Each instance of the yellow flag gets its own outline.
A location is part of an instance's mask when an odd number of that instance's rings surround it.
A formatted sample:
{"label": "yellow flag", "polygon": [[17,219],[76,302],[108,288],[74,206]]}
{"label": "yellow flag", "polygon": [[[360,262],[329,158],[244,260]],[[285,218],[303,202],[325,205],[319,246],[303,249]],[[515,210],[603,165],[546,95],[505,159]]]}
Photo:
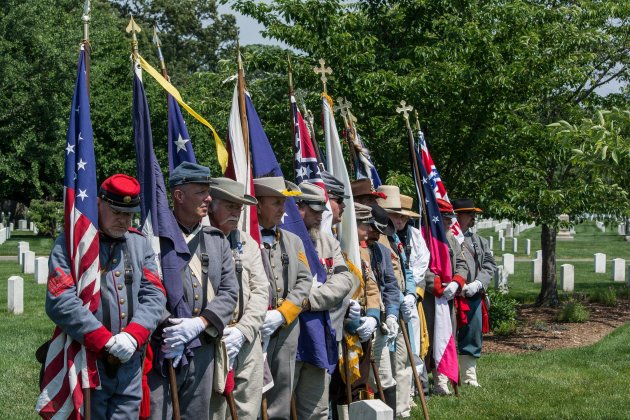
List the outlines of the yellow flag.
{"label": "yellow flag", "polygon": [[215,142],[217,154],[217,158],[221,168],[222,174],[226,171],[228,159],[228,153],[223,143],[213,126],[205,119],[184,102],[178,90],[155,69],[140,56],[138,56],[142,68],[154,78],[168,93],[172,95],[183,108],[191,115],[200,122],[209,128],[213,134]]}

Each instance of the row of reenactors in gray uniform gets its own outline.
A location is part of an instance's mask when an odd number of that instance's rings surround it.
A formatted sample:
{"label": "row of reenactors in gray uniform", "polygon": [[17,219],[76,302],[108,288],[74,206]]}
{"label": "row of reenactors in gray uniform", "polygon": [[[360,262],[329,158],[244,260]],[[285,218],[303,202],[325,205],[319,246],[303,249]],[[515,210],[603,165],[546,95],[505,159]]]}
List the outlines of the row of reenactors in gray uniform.
{"label": "row of reenactors in gray uniform", "polygon": [[[340,361],[352,350],[360,349],[359,378],[352,385],[352,401],[367,397],[369,389],[376,391],[378,374],[386,402],[400,418],[409,417],[414,406],[411,367],[399,326],[400,318],[410,326],[415,356],[421,355],[425,322],[432,335],[434,295],[452,298],[461,292],[475,309],[468,312],[469,324],[459,344],[465,382],[478,386],[475,367],[481,348],[481,300],[495,266],[486,242],[470,231],[477,208],[460,207],[471,222],[462,227],[470,244],[462,248],[449,232],[454,281],[444,285],[429,269],[429,252],[419,231],[409,221],[420,216],[412,210],[412,198],[401,195],[396,186],[380,186],[375,192],[368,179],[352,182],[361,259],[361,282],[351,273],[336,237],[320,230],[328,196],[333,226],[340,223],[349,196],[339,180],[324,171],[325,189],[306,182],[299,187],[277,176],[254,179],[255,197],[245,194],[244,185],[226,178],[211,178],[208,167],[185,162],[172,171],[169,181],[174,216],[192,255],[181,274],[183,298],[192,316],[178,318],[165,311],[166,299],[155,254],[147,238],[130,227],[132,214],[139,210],[140,185],[134,178],[119,174],[108,178],[100,187],[98,201],[101,279],[100,308],[94,314],[83,306],[71,279],[64,235],[58,238],[51,253],[46,310],[51,320],[97,356],[101,387],[91,394],[92,417],[108,419],[138,419],[142,397],[143,365],[147,344],[152,344],[154,361],[145,385],[150,391],[150,418],[172,419],[171,390],[163,359],[175,367],[181,419],[229,419],[224,389],[226,372],[233,368],[234,382],[233,394],[239,419],[257,419],[263,406],[269,419],[290,419],[292,404],[299,419],[326,419],[347,417],[347,394],[342,369],[332,372],[295,359],[300,331],[299,314],[304,311],[328,311],[336,335]],[[322,284],[312,278],[301,239],[281,227],[287,196],[293,196],[328,278]],[[256,206],[261,240],[260,244],[238,226],[244,206]],[[449,393],[444,377],[434,371],[434,390],[438,393]],[[427,374],[419,357],[412,361],[421,367],[425,394],[428,390]],[[447,223],[454,208],[440,205]],[[377,369],[370,370],[369,358],[374,357]],[[263,391],[272,379],[272,388]]]}

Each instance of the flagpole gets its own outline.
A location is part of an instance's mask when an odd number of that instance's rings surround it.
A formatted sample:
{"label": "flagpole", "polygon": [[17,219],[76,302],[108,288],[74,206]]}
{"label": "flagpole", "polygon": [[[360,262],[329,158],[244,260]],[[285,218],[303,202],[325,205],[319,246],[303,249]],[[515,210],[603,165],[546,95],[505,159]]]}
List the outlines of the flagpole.
{"label": "flagpole", "polygon": [[349,111],[353,104],[345,98],[337,97],[337,105],[335,107],[340,113],[343,119],[344,123],[344,131],[343,136],[346,141],[348,145],[350,156],[349,164],[351,172],[356,176],[355,164],[356,158],[356,152],[348,135],[350,128],[350,124]]}
{"label": "flagpole", "polygon": [[[408,112],[413,110],[412,106],[406,104],[406,101],[402,100],[400,102],[401,107],[396,107],[396,112],[400,114],[401,112],[404,119],[407,132],[408,142],[412,163],[412,170],[415,175],[415,179],[417,184],[417,188],[418,198],[422,207],[422,214],[426,227],[429,228],[425,199],[423,192],[422,185],[423,179],[420,172],[414,145],[414,141],[413,132],[409,120],[409,116]],[[428,235],[430,235],[430,229],[427,229]]]}
{"label": "flagpole", "polygon": [[[240,50],[240,44],[237,40],[237,58],[238,70],[237,83],[239,112],[239,117],[243,139],[243,143],[245,159],[246,177],[244,181],[246,193],[251,180],[250,179],[251,174],[250,165],[249,125],[247,117],[245,90],[244,67]],[[245,228],[249,223],[248,218],[249,212],[243,210],[242,214],[243,220],[241,225]]]}
{"label": "flagpole", "polygon": [[157,29],[154,25],[153,30],[153,34],[152,41],[156,47],[161,73],[166,80],[170,81],[167,71],[165,61],[161,49],[161,42],[158,35]]}
{"label": "flagpole", "polygon": [[[289,106],[289,110],[292,116],[291,121],[291,138],[295,141],[295,122],[294,118],[298,118],[294,115],[292,106],[291,99],[294,95],[294,91],[292,71],[292,67],[291,62],[290,55],[287,55],[288,77],[288,86]],[[298,169],[297,167],[298,163],[294,157],[293,162],[294,176],[296,176]],[[295,155],[295,144],[293,148]],[[296,105],[297,108],[297,102]]]}
{"label": "flagpole", "polygon": [[[90,60],[89,49],[90,45],[89,40],[90,11],[91,11],[90,0],[85,0],[81,19],[83,24],[83,37],[81,44],[83,47],[83,51],[85,67],[86,83],[86,89],[89,99],[90,88],[89,90],[90,81],[89,77],[90,69]],[[84,420],[91,420],[91,389],[89,379],[87,383],[88,384],[82,383],[83,396]]]}
{"label": "flagpole", "polygon": [[89,88],[90,82],[89,76],[90,70],[90,59],[89,50],[90,46],[89,35],[89,27],[91,18],[90,14],[91,10],[90,0],[85,0],[84,7],[82,15],[83,29],[83,38],[81,43],[84,48],[84,57],[86,72],[86,83],[88,94],[88,98],[90,90]]}

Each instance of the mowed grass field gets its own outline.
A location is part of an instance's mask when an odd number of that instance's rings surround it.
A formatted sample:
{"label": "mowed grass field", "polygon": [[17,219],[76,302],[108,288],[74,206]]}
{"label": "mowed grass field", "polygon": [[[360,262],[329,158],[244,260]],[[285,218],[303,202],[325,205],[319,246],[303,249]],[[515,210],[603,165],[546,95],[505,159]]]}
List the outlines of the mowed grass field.
{"label": "mowed grass field", "polygon": [[[615,419],[630,418],[630,329],[630,325],[625,325],[594,345],[583,348],[534,353],[522,355],[494,354],[483,355],[479,363],[479,378],[482,388],[460,387],[460,399],[453,397],[431,397],[428,404],[432,419]],[[35,419],[34,405],[38,394],[39,364],[35,361],[34,353],[38,346],[51,336],[53,325],[44,312],[45,285],[36,285],[32,275],[23,275],[17,262],[0,260],[0,343],[0,419]],[[606,252],[609,261],[606,274],[594,274],[593,262],[572,262],[576,267],[576,292],[590,293],[613,284],[610,272],[612,258],[624,258],[630,261],[630,244],[614,233],[600,233],[593,224],[576,226],[577,235],[575,241],[558,243],[558,258],[591,259],[595,252]],[[516,262],[516,274],[510,277],[510,294],[524,302],[534,301],[540,286],[531,282],[531,262]],[[23,315],[11,315],[7,313],[7,280],[12,274],[24,277],[25,311]],[[52,243],[51,239],[29,237],[14,234],[10,241],[0,246],[0,255],[16,255],[18,240],[28,240],[38,256],[47,255]],[[539,248],[540,228],[534,228],[519,235],[521,251],[515,257],[532,259],[524,254],[524,239],[532,238],[532,253]],[[495,234],[495,253],[499,264],[498,238]],[[421,410],[415,409],[412,418],[422,419]],[[512,249],[508,239],[506,249]],[[488,230],[484,236],[495,233]]]}

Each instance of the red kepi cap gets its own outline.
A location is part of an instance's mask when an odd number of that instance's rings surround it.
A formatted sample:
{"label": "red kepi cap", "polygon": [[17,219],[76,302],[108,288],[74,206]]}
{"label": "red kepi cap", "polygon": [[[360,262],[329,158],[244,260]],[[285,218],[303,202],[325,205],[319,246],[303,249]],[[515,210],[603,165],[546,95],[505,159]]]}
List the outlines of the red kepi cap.
{"label": "red kepi cap", "polygon": [[115,210],[122,212],[134,213],[140,211],[140,184],[135,178],[124,174],[115,174],[106,179],[101,185],[99,191],[99,197],[110,205]]}

